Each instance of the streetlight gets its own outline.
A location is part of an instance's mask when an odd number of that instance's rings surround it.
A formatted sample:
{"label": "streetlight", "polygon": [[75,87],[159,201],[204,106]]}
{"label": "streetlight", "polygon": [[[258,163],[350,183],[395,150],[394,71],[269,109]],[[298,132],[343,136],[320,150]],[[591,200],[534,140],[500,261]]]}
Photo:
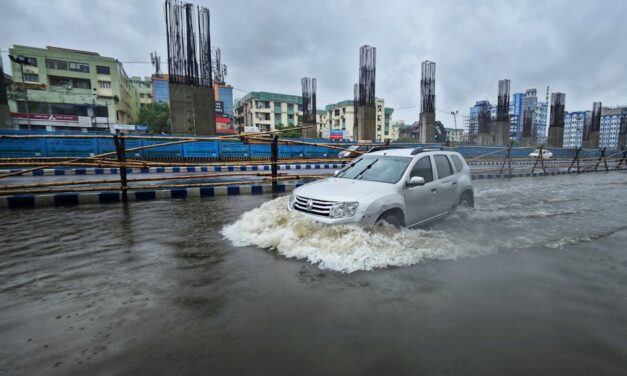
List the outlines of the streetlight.
{"label": "streetlight", "polygon": [[24,95],[26,108],[28,128],[30,131],[31,127],[30,114],[27,88],[25,86],[23,66],[24,64],[28,64],[28,60],[23,56],[20,55],[16,57],[12,55],[9,55],[10,60],[15,63],[20,65],[21,78],[22,82],[22,86],[24,90]]}

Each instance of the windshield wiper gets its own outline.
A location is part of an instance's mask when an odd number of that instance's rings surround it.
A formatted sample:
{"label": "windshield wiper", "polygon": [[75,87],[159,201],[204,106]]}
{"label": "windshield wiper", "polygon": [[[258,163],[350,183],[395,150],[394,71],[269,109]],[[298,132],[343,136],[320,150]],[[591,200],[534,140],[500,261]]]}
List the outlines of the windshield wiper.
{"label": "windshield wiper", "polygon": [[377,159],[371,163],[367,166],[353,178],[356,180],[357,180],[367,172],[373,165],[379,161],[379,159]]}

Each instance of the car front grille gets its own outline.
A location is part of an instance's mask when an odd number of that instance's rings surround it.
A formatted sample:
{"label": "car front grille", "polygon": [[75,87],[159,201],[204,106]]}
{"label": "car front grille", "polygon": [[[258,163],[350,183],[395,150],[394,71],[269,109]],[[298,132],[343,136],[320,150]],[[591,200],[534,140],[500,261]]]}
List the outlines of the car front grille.
{"label": "car front grille", "polygon": [[332,206],[335,202],[310,199],[305,197],[299,196],[295,196],[294,209],[299,211],[308,213],[316,215],[324,216],[328,217]]}

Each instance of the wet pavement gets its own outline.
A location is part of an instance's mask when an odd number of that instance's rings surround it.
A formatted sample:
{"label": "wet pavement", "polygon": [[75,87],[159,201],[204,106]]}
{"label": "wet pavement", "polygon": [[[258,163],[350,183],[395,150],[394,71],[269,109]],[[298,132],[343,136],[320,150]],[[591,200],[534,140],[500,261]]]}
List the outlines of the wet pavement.
{"label": "wet pavement", "polygon": [[[374,234],[360,228],[329,229],[299,221],[285,222],[289,215],[281,212],[285,197],[271,203],[273,195],[242,196],[104,205],[0,211],[0,374],[16,375],[239,374],[264,375],[366,374],[519,375],[537,374],[570,375],[624,375],[627,363],[627,173],[475,181],[477,210],[459,212],[429,229]],[[263,239],[241,216],[267,202],[251,215],[268,228],[268,237]],[[221,232],[228,225],[238,227],[241,247],[232,246],[238,239],[225,239]]]}

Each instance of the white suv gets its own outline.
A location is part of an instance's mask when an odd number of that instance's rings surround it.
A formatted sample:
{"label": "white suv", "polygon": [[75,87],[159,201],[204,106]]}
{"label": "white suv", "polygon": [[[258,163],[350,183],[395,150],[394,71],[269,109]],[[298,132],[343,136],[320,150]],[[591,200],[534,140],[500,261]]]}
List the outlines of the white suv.
{"label": "white suv", "polygon": [[470,169],[462,156],[456,152],[417,148],[419,149],[389,149],[368,153],[356,159],[336,173],[334,177],[318,180],[295,189],[289,200],[288,208],[314,220],[328,224],[357,223],[368,225],[379,225],[386,222],[395,226],[413,227],[435,220],[451,212],[457,206],[474,206],[474,200]]}

